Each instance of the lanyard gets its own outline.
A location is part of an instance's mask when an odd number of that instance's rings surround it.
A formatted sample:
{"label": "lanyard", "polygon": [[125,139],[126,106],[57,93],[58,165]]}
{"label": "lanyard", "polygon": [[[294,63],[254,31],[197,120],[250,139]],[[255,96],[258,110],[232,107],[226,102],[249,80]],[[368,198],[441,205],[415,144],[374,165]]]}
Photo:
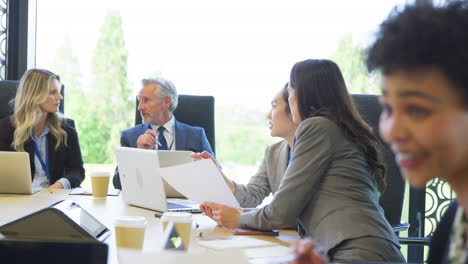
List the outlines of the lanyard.
{"label": "lanyard", "polygon": [[46,135],[45,140],[46,145],[45,148],[45,163],[44,160],[42,157],[41,153],[35,140],[33,140],[33,144],[35,153],[39,160],[42,168],[45,173],[47,178],[50,179],[49,163],[48,146],[48,140]]}
{"label": "lanyard", "polygon": [[171,143],[169,147],[168,146],[168,150],[171,150],[174,142],[175,135],[173,135]]}

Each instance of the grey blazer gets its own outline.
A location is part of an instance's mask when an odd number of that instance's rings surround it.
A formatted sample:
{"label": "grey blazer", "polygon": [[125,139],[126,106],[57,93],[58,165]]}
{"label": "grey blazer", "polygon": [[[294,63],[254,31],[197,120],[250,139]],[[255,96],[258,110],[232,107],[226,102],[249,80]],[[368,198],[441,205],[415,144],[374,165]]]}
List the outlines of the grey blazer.
{"label": "grey blazer", "polygon": [[256,174],[250,178],[249,183],[245,185],[234,183],[236,187],[235,197],[239,202],[241,207],[255,207],[262,203],[263,199],[271,193],[275,193],[279,186],[282,178],[287,167],[289,148],[287,141],[283,140],[267,147],[264,157]]}
{"label": "grey blazer", "polygon": [[[260,209],[242,213],[237,224],[242,228],[271,229],[285,228],[284,224],[296,220],[306,235],[313,237],[318,243],[328,251],[345,240],[368,236],[382,238],[399,247],[398,240],[384,216],[383,211],[379,204],[379,195],[373,173],[368,166],[363,153],[359,150],[357,146],[346,139],[337,125],[332,121],[324,117],[315,117],[304,120],[299,126],[295,135],[295,141],[291,160],[274,198],[270,204]],[[369,245],[369,249],[375,252],[374,245]]]}

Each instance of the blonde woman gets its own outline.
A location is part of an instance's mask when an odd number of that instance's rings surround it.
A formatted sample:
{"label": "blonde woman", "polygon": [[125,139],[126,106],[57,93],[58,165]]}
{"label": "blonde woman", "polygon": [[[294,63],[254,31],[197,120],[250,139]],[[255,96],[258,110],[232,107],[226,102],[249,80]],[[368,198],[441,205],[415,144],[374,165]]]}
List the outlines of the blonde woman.
{"label": "blonde woman", "polygon": [[63,117],[58,111],[62,97],[60,93],[60,77],[52,72],[41,69],[31,69],[26,72],[21,79],[14,102],[14,112],[12,116],[0,120],[0,151],[11,151],[28,152],[30,157],[30,163],[33,187],[67,188],[75,188],[83,181],[85,174],[77,133],[74,127],[74,121]]}

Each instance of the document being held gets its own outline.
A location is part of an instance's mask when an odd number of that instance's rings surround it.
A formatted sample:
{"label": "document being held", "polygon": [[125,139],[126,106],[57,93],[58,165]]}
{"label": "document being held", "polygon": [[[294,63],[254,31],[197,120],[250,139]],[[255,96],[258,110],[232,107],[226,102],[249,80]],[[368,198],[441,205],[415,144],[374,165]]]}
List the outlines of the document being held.
{"label": "document being held", "polygon": [[233,207],[238,207],[239,203],[235,198],[217,167],[211,160],[206,159],[198,161],[170,167],[160,168],[161,176],[174,188],[190,200],[199,203],[209,201],[226,205]]}

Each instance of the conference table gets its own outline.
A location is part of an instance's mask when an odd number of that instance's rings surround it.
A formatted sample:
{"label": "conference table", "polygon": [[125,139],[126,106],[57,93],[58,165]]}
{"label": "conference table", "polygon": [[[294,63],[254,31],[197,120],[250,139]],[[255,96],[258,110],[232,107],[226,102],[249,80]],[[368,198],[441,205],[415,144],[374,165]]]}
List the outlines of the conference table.
{"label": "conference table", "polygon": [[[105,241],[109,248],[108,263],[113,264],[118,263],[118,255],[125,251],[117,248],[115,239],[114,224],[115,219],[120,216],[144,216],[148,223],[145,233],[145,239],[142,253],[160,251],[163,245],[164,235],[161,220],[154,216],[155,211],[127,205],[123,200],[121,196],[109,196],[104,200],[95,199],[91,196],[87,195],[69,195],[70,190],[55,189],[50,193],[46,188],[37,193],[32,195],[0,194],[0,226],[36,211],[47,207],[57,202],[65,199],[74,201],[78,204],[111,230],[111,234]],[[274,242],[274,246],[264,247],[259,252],[249,248],[245,251],[250,263],[269,263],[268,259],[277,257],[288,254],[290,244],[299,238],[297,232],[292,230],[280,230],[278,236],[248,236],[252,238],[264,241]],[[201,214],[193,214],[194,221],[190,245],[188,253],[199,253],[214,251],[198,244],[200,240],[213,239],[229,239],[234,238],[230,229],[220,227],[211,219],[205,215]],[[271,248],[270,252],[267,248]]]}

